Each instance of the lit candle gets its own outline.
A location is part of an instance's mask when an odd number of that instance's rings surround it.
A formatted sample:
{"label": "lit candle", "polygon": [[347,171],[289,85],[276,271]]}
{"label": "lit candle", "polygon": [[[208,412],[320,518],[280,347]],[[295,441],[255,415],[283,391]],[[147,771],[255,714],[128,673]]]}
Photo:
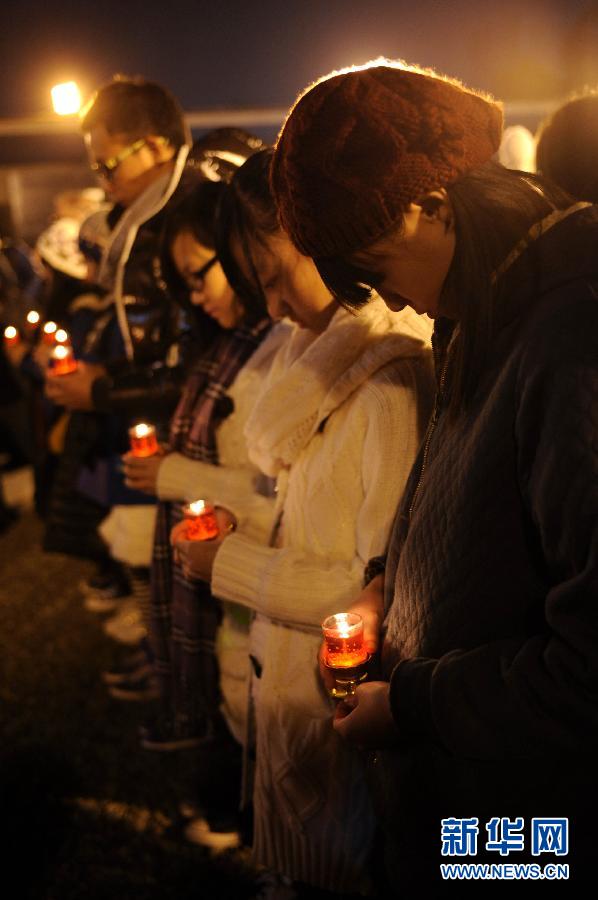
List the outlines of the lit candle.
{"label": "lit candle", "polygon": [[57,329],[54,334],[54,338],[56,343],[66,344],[71,342],[67,331],[63,329]]}
{"label": "lit candle", "polygon": [[367,667],[369,660],[369,655],[364,645],[363,621],[361,616],[355,613],[340,613],[328,617],[322,624],[326,647],[326,664],[334,675],[335,685],[330,691],[332,698],[341,699],[353,695],[358,684],[367,678]]}
{"label": "lit candle", "polygon": [[198,500],[187,505],[184,509],[184,513],[187,523],[186,536],[188,540],[197,540],[199,541],[210,540],[218,536],[219,529],[215,513],[215,509],[213,505],[203,500]]}
{"label": "lit candle", "polygon": [[49,363],[50,369],[53,375],[64,375],[69,374],[77,370],[77,363],[71,345],[57,344],[51,352]]}
{"label": "lit candle", "polygon": [[4,333],[4,338],[6,346],[17,346],[20,342],[20,336],[18,331],[15,326],[10,325],[5,328]]}
{"label": "lit candle", "polygon": [[43,337],[42,339],[44,344],[53,345],[55,342],[55,334],[57,330],[57,326],[55,322],[49,321],[44,324],[43,329]]}
{"label": "lit candle", "polygon": [[366,661],[368,657],[364,644],[363,619],[357,613],[339,613],[329,617],[323,622],[322,627],[326,643],[327,657],[327,664],[333,668],[349,668],[360,665]]}
{"label": "lit candle", "polygon": [[140,458],[152,456],[157,453],[159,449],[156,434],[155,426],[144,423],[139,423],[129,429],[130,444],[132,455]]}
{"label": "lit candle", "polygon": [[40,321],[40,314],[35,310],[30,310],[27,314],[26,319],[27,327],[27,331],[30,336],[34,336],[38,328]]}

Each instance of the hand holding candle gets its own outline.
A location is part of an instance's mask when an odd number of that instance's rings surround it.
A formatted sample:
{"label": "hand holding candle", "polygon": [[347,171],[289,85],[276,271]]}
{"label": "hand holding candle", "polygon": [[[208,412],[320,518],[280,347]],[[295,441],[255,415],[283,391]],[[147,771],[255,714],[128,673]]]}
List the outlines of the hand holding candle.
{"label": "hand holding candle", "polygon": [[122,456],[125,485],[130,488],[153,496],[157,494],[158,475],[166,454],[164,448],[159,447],[158,453],[143,457],[136,456],[130,451]]}
{"label": "hand holding candle", "polygon": [[57,344],[53,349],[50,356],[49,365],[50,371],[52,375],[59,376],[70,374],[76,371],[78,367],[77,362],[74,356],[73,350],[70,344]]}
{"label": "hand holding candle", "polygon": [[191,539],[187,532],[189,520],[185,518],[171,530],[170,541],[173,551],[174,560],[179,564],[185,577],[204,581],[208,583],[211,581],[213,564],[219,549],[222,544],[236,527],[236,519],[231,512],[222,507],[214,507],[214,513],[218,530],[218,535],[210,539]]}
{"label": "hand holding candle", "polygon": [[[56,377],[53,368],[49,365],[46,372],[45,393],[56,404],[72,410],[90,410],[94,409],[93,396],[93,385],[96,379],[104,374],[104,367],[94,364],[78,361],[75,368],[70,372],[69,377]],[[67,356],[72,352],[72,348],[61,345],[56,345],[51,352],[58,351],[58,358],[66,351]],[[39,355],[35,356],[39,365]],[[47,347],[37,348],[47,350]]]}

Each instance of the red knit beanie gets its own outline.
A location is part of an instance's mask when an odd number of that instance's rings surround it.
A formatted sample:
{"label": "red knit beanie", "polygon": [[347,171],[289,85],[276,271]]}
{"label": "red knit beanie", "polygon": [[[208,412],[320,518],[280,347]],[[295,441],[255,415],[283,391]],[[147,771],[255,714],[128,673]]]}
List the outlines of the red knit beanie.
{"label": "red knit beanie", "polygon": [[490,159],[499,147],[502,124],[502,108],[489,97],[471,91],[458,82],[403,64],[386,60],[331,75],[309,88],[294,105],[279,136],[272,166],[272,184],[282,226],[301,253],[313,257],[343,256],[368,245],[397,224],[408,207],[430,191],[444,186]]}

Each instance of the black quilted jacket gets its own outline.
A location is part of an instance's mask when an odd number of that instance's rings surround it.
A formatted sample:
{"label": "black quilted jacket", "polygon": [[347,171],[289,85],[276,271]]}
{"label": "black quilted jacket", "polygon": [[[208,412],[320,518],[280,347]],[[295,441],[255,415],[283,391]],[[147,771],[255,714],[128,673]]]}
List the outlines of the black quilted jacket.
{"label": "black quilted jacket", "polygon": [[[402,739],[397,749],[377,754],[373,769],[379,809],[391,842],[391,866],[398,884],[405,882],[405,871],[423,884],[440,864],[440,818],[477,816],[485,839],[484,823],[493,816],[570,816],[572,877],[579,876],[592,850],[598,794],[598,353],[598,206],[575,212],[538,238],[506,272],[500,325],[471,409],[451,424],[441,402],[422,473],[422,455],[416,463],[391,538],[385,581],[389,603],[383,659],[384,677],[390,680],[392,711]],[[447,323],[439,320],[437,340]]]}

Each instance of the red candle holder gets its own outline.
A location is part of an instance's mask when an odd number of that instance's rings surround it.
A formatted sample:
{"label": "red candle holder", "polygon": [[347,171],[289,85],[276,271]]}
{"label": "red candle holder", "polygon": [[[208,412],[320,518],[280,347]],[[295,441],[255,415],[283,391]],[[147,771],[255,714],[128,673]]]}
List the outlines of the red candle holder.
{"label": "red candle holder", "polygon": [[187,539],[200,541],[211,540],[217,537],[220,533],[216,517],[214,506],[209,502],[202,500],[197,500],[187,505],[184,509],[184,515],[187,522],[186,535]]}
{"label": "red candle holder", "polygon": [[17,346],[20,342],[20,337],[19,332],[15,326],[10,325],[5,328],[4,333],[4,339],[6,346]]}
{"label": "red candle holder", "polygon": [[355,613],[338,613],[327,618],[322,624],[322,628],[326,644],[326,664],[333,674],[335,679],[335,686],[331,691],[332,696],[338,699],[354,694],[357,685],[367,677],[367,667],[369,660],[369,655],[364,644],[364,635],[363,620],[361,616]]}
{"label": "red candle holder", "polygon": [[57,324],[52,321],[47,321],[43,327],[42,342],[47,345],[51,346],[55,344],[55,334],[57,330]]}
{"label": "red candle holder", "polygon": [[57,344],[53,349],[50,356],[49,364],[50,370],[53,375],[64,375],[69,374],[77,370],[77,362],[74,356],[73,350],[70,345],[61,344]]}
{"label": "red candle holder", "polygon": [[132,455],[136,457],[143,458],[152,456],[158,453],[159,449],[156,434],[155,426],[144,423],[138,423],[129,429],[130,447]]}

